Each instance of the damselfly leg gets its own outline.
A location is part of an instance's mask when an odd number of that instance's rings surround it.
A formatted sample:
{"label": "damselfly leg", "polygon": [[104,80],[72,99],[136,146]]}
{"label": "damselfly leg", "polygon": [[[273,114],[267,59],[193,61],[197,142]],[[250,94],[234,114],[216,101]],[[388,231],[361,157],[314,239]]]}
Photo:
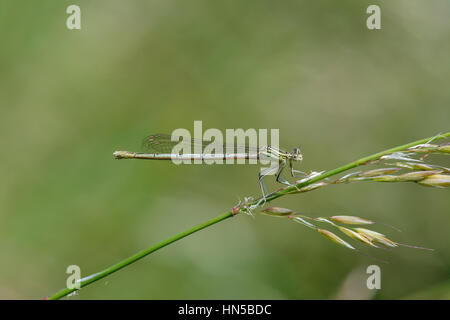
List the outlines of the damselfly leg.
{"label": "damselfly leg", "polygon": [[[285,179],[281,177],[281,174],[284,169],[286,165],[286,161],[284,161],[283,164],[280,165],[280,170],[276,178],[276,181],[284,184],[291,187],[295,187],[299,192],[299,190],[295,183],[294,185]],[[299,171],[297,172],[301,172],[302,171],[294,170],[293,167],[292,159],[290,159],[289,162],[290,169],[292,177],[295,177],[294,172]]]}
{"label": "damselfly leg", "polygon": [[268,175],[272,175],[277,174],[278,170],[279,170],[279,166],[273,166],[271,167],[262,169],[259,173],[258,178],[260,185],[262,193],[265,202],[265,200],[268,194],[268,191],[263,180],[264,177]]}
{"label": "damselfly leg", "polygon": [[[268,175],[275,175],[276,179],[276,182],[286,185],[290,187],[294,187],[298,190],[297,186],[296,185],[291,183],[285,179],[281,176],[286,166],[286,160],[282,159],[283,160],[280,160],[278,165],[263,169],[259,174],[258,178],[260,185],[263,197],[265,202],[266,197],[269,195],[267,189],[267,188],[264,183],[263,178]],[[292,161],[289,161],[289,164],[292,176],[295,177],[294,172],[298,171],[299,172],[303,173],[303,172],[296,170],[293,169],[293,166]]]}
{"label": "damselfly leg", "polygon": [[290,158],[289,162],[291,177],[295,178],[296,177],[300,175],[302,176],[306,176],[308,174],[306,173],[305,172],[294,169],[293,162],[292,158],[291,160]]}

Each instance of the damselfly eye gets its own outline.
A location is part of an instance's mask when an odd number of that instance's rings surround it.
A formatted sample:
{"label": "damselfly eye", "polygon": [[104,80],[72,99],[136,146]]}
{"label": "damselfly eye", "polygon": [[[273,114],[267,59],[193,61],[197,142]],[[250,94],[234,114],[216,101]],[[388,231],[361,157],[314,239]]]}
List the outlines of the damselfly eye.
{"label": "damselfly eye", "polygon": [[293,153],[294,158],[297,160],[301,160],[303,159],[300,148],[294,148]]}

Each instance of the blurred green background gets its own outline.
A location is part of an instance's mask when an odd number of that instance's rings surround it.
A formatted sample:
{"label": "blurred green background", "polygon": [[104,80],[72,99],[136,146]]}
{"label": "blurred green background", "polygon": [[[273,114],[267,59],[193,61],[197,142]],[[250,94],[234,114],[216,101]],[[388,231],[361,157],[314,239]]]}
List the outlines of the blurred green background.
{"label": "blurred green background", "polygon": [[[258,195],[257,166],[176,166],[167,162],[117,161],[111,156],[114,150],[139,151],[142,138],[151,133],[170,133],[177,128],[193,129],[193,120],[202,120],[204,128],[280,128],[280,144],[289,149],[300,144],[305,158],[298,170],[327,170],[377,151],[449,130],[450,74],[450,2],[446,0],[346,1],[161,1],[30,1],[4,0],[0,2],[0,138],[2,150],[0,172],[0,299],[40,299],[65,287],[67,265],[80,265],[83,277],[92,274],[148,246],[231,209],[239,197]],[[400,227],[401,233],[379,225],[378,230],[401,242],[435,248],[434,253],[403,248],[389,252],[364,249],[368,253],[390,262],[382,266],[382,289],[375,292],[366,289],[366,266],[379,263],[338,246],[303,226],[264,216],[251,217],[243,215],[225,221],[170,246],[86,288],[70,299],[357,299],[450,298],[449,191],[408,184],[361,183],[326,188],[302,195],[285,197],[271,203],[313,215],[352,214]],[[366,9],[371,3],[382,6],[382,30],[370,31],[365,27]],[[72,3],[81,6],[82,30],[66,29],[66,7]]]}

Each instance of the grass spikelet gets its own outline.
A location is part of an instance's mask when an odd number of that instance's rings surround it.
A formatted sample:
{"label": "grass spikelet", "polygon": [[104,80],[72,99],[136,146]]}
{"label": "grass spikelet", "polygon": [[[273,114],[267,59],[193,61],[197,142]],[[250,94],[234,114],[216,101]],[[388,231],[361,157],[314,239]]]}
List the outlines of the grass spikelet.
{"label": "grass spikelet", "polygon": [[373,181],[382,182],[398,182],[399,180],[398,176],[392,175],[381,175],[383,176],[378,176],[373,178]]}
{"label": "grass spikelet", "polygon": [[393,165],[397,167],[402,168],[413,170],[422,170],[432,171],[439,170],[442,172],[450,172],[450,169],[442,166],[422,163],[406,163],[398,162],[394,164]]}
{"label": "grass spikelet", "polygon": [[263,210],[262,209],[262,213],[273,216],[277,216],[282,217],[288,216],[293,214],[295,213],[291,210],[286,208],[276,207],[269,207]]}
{"label": "grass spikelet", "polygon": [[331,220],[340,223],[352,225],[357,225],[374,224],[375,222],[373,221],[354,216],[349,216],[342,215],[338,216],[333,216],[329,218]]}
{"label": "grass spikelet", "polygon": [[450,153],[450,144],[445,144],[447,145],[442,145],[438,148],[440,152],[446,153]]}
{"label": "grass spikelet", "polygon": [[351,238],[355,239],[361,242],[370,246],[378,248],[377,246],[373,244],[371,240],[366,236],[363,234],[359,233],[347,228],[340,226],[338,226],[338,229],[345,234]]}
{"label": "grass spikelet", "polygon": [[424,153],[430,153],[434,152],[439,153],[450,153],[450,144],[434,145],[436,144],[422,144],[415,146],[408,149],[409,152]]}
{"label": "grass spikelet", "polygon": [[353,250],[357,250],[355,248],[345,241],[333,233],[327,230],[323,229],[317,229],[317,231],[325,237],[337,244],[348,248]]}
{"label": "grass spikelet", "polygon": [[306,192],[318,189],[319,188],[328,185],[328,183],[322,182],[317,182],[319,183],[314,183],[296,190],[294,190],[288,194],[293,194]]}
{"label": "grass spikelet", "polygon": [[371,230],[363,228],[355,228],[355,229],[358,233],[363,235],[367,237],[370,241],[373,241],[383,245],[387,247],[397,247],[397,243],[396,243],[389,239],[384,235],[378,232]]}
{"label": "grass spikelet", "polygon": [[358,174],[359,177],[372,177],[376,176],[385,175],[392,173],[394,173],[401,170],[401,168],[383,168],[379,169],[375,169],[366,171]]}
{"label": "grass spikelet", "polygon": [[421,185],[426,186],[441,188],[449,187],[450,185],[450,175],[444,174],[436,174],[429,176],[422,180],[417,182],[417,183]]}
{"label": "grass spikelet", "polygon": [[296,222],[299,223],[300,223],[310,228],[317,230],[318,228],[314,225],[308,222],[304,219],[300,217],[296,216],[292,216],[291,219]]}
{"label": "grass spikelet", "polygon": [[409,172],[398,176],[399,181],[419,181],[424,179],[429,176],[434,175],[441,173],[441,171],[412,171],[414,172]]}

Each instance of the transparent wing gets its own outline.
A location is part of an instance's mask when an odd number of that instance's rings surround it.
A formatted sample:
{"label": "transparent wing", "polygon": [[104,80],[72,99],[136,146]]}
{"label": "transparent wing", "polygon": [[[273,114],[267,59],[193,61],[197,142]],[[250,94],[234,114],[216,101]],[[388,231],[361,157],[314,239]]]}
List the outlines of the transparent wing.
{"label": "transparent wing", "polygon": [[258,153],[261,147],[244,145],[244,146],[236,144],[234,146],[231,144],[224,144],[219,142],[194,139],[190,139],[188,140],[184,139],[179,141],[172,141],[171,135],[165,134],[153,134],[148,136],[143,140],[142,147],[145,151],[153,153],[171,153],[174,147],[180,144],[186,146],[190,146],[192,154],[196,148],[200,147],[202,153],[205,147],[212,144],[216,144],[216,150],[223,150],[225,153],[229,148],[235,152]]}
{"label": "transparent wing", "polygon": [[171,153],[174,146],[178,144],[180,142],[175,141],[171,141],[171,136],[166,134],[154,134],[146,137],[143,141],[142,146],[143,150],[153,153],[162,153],[166,154]]}

